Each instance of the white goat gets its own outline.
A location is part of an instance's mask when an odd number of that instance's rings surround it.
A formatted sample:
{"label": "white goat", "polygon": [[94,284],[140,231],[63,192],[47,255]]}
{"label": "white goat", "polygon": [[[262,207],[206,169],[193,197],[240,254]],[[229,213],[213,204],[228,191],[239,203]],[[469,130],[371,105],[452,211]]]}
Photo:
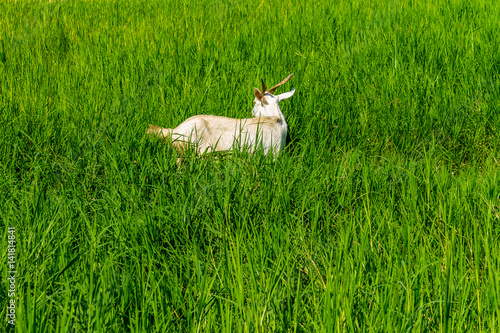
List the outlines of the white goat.
{"label": "white goat", "polygon": [[271,151],[278,153],[283,150],[288,131],[288,126],[278,104],[281,100],[290,98],[294,93],[295,89],[279,95],[273,95],[274,91],[289,80],[293,74],[290,74],[287,78],[268,90],[263,81],[261,90],[254,88],[255,100],[252,112],[253,118],[239,119],[210,115],[198,115],[189,118],[174,129],[161,128],[157,126],[150,125],[146,133],[158,135],[171,140],[173,145],[182,152],[189,146],[193,144],[198,154],[216,151],[246,150],[252,152],[261,145],[265,154]]}

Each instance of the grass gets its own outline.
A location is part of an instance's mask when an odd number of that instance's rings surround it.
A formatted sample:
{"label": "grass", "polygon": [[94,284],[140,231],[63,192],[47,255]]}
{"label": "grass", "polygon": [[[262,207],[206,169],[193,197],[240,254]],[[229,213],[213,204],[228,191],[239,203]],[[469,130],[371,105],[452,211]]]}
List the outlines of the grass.
{"label": "grass", "polygon": [[[0,325],[0,332],[148,332],[497,332],[500,328],[500,182],[498,177],[500,144],[500,5],[492,1],[273,1],[128,1],[0,2],[0,208],[2,276],[7,277],[8,225],[16,229],[16,326]],[[259,154],[236,153],[222,160],[190,157],[183,169],[176,166],[176,154],[169,145],[144,136],[148,123],[171,127],[198,113],[248,118],[252,105],[252,89],[262,76],[270,86],[294,71],[295,76],[281,91],[297,87],[295,95],[280,105],[291,129],[291,145],[276,160]],[[6,319],[9,286],[5,277],[0,285],[0,316]]]}

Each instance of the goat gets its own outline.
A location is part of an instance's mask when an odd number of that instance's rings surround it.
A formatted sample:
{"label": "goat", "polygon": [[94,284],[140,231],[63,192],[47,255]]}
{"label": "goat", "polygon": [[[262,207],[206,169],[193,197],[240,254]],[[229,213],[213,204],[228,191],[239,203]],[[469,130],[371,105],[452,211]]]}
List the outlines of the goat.
{"label": "goat", "polygon": [[253,118],[239,119],[210,115],[199,115],[188,118],[176,128],[171,129],[150,125],[147,133],[169,139],[178,150],[185,151],[190,145],[194,146],[198,155],[210,152],[240,150],[245,149],[249,152],[254,152],[257,147],[262,146],[265,155],[271,151],[278,153],[284,149],[288,131],[288,127],[283,114],[280,109],[279,102],[294,95],[295,89],[279,95],[274,95],[275,90],[289,80],[293,73],[282,81],[268,90],[261,78],[262,89],[254,88],[254,107],[252,111]]}

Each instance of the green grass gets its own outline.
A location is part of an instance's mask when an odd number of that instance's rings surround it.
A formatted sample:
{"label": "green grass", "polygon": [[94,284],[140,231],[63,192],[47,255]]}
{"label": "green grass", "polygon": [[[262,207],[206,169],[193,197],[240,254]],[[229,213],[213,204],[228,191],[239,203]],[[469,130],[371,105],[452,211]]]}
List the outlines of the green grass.
{"label": "green grass", "polygon": [[[0,317],[6,318],[8,301],[7,265],[8,225],[16,229],[16,332],[498,332],[500,328],[500,3],[492,1],[274,1],[133,1],[0,2],[0,200],[1,252]],[[280,105],[291,129],[292,144],[276,159],[257,154],[236,153],[224,159],[188,157],[184,167],[176,167],[177,154],[167,144],[144,136],[148,123],[170,127],[197,113],[249,118],[254,89],[263,77],[269,86],[293,72],[295,76],[280,92],[296,87],[295,95]],[[0,332],[15,332],[4,320]]]}

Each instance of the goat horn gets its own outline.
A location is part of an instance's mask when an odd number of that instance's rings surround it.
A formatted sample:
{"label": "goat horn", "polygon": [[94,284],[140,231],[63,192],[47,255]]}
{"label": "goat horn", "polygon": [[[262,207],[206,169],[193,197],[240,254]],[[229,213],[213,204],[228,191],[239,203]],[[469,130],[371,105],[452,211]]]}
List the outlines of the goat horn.
{"label": "goat horn", "polygon": [[293,73],[288,76],[282,81],[273,87],[268,90],[269,93],[272,94],[273,94],[276,89],[288,81],[293,75]]}
{"label": "goat horn", "polygon": [[262,89],[261,91],[263,95],[267,90],[267,87],[264,82],[262,78],[261,77]]}

